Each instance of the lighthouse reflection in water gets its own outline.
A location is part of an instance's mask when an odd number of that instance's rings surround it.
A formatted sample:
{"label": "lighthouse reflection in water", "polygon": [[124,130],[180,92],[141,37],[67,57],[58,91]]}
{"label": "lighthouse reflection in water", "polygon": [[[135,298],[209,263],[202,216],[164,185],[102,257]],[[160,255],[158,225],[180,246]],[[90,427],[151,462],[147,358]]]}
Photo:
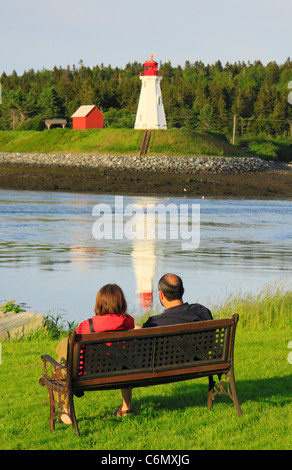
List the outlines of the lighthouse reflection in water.
{"label": "lighthouse reflection in water", "polygon": [[[177,204],[171,203],[166,205],[152,201],[124,205],[123,196],[116,196],[114,208],[107,204],[98,204],[93,207],[92,215],[99,217],[93,224],[92,233],[95,239],[100,240],[105,239],[110,240],[114,239],[119,240],[130,241],[132,246],[131,255],[140,302],[140,307],[146,310],[153,305],[153,282],[156,272],[156,257],[155,250],[158,240],[164,241],[169,240],[181,240],[182,250],[195,250],[198,246],[200,237],[199,232],[200,213],[198,204]],[[189,231],[189,214],[191,218],[191,231]]]}
{"label": "lighthouse reflection in water", "polygon": [[140,308],[146,310],[153,305],[153,278],[154,280],[156,262],[154,240],[147,240],[147,234],[146,230],[147,224],[147,213],[146,216],[137,213],[137,230],[138,236],[134,243],[132,254],[133,264],[136,277],[137,288],[140,300]]}

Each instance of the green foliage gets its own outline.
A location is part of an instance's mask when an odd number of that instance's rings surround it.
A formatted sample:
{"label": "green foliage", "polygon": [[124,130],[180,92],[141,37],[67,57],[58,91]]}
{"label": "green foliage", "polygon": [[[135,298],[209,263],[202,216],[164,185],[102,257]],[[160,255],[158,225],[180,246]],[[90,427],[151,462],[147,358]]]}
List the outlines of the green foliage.
{"label": "green foliage", "polygon": [[241,291],[235,292],[222,302],[222,304],[210,307],[216,318],[225,318],[234,313],[240,314],[240,321],[239,328],[251,331],[268,330],[274,328],[292,330],[292,290],[290,285],[284,282],[275,282],[264,286],[257,294],[247,293],[242,293]]}
{"label": "green foliage", "polygon": [[27,311],[20,306],[21,305],[15,304],[15,300],[10,300],[0,305],[0,311],[6,312],[10,312],[12,311],[17,313],[22,312],[23,312]]}
{"label": "green foliage", "polygon": [[69,321],[63,319],[64,314],[56,312],[51,312],[53,313],[48,313],[45,317],[44,328],[45,326],[45,332],[49,338],[54,340],[59,339],[63,336],[68,334],[68,331],[72,331],[77,329],[78,324],[75,320]]}
{"label": "green foliage", "polygon": [[34,115],[36,108],[35,98],[32,92],[30,91],[26,93],[19,85],[16,89],[7,89],[3,86],[3,95],[2,99],[1,112],[0,127],[13,129],[14,130]]}
{"label": "green foliage", "polygon": [[198,118],[199,122],[200,129],[204,131],[208,131],[214,128],[214,114],[212,106],[210,104],[206,104],[201,110]]}
{"label": "green foliage", "polygon": [[[208,130],[221,132],[230,137],[232,133],[234,113],[238,116],[237,125],[237,135],[251,134],[256,135],[260,132],[274,136],[291,136],[292,108],[288,101],[288,84],[292,77],[292,62],[288,59],[281,65],[271,62],[265,66],[259,61],[248,63],[241,62],[223,65],[218,61],[212,65],[206,65],[201,62],[186,62],[184,67],[179,66],[173,67],[170,62],[160,64],[160,71],[163,75],[161,86],[168,127],[183,127],[198,131]],[[3,103],[0,110],[0,129],[17,129],[26,122],[37,118],[41,119],[63,117],[69,122],[72,114],[81,104],[96,104],[106,116],[107,125],[117,128],[128,128],[133,127],[141,86],[139,74],[143,69],[143,64],[135,62],[122,68],[100,65],[89,68],[81,60],[77,66],[38,71],[30,70],[19,77],[14,71],[11,75],[2,74],[1,79]]]}
{"label": "green foliage", "polygon": [[37,131],[41,131],[46,129],[45,120],[41,117],[38,116],[27,120],[22,124],[19,125],[18,128],[19,131],[26,131],[30,130]]}
{"label": "green foliage", "polygon": [[238,147],[246,149],[247,152],[251,154],[260,156],[267,157],[272,160],[291,161],[292,147],[292,141],[284,139],[280,137],[273,137],[262,134],[257,135],[259,136],[249,136],[238,139],[237,144]]}
{"label": "green foliage", "polygon": [[57,118],[62,116],[62,110],[60,100],[56,91],[52,85],[51,87],[45,88],[39,95],[37,101],[38,110],[38,114],[44,118],[42,119]]}
{"label": "green foliage", "polygon": [[130,111],[126,109],[117,109],[111,108],[106,112],[104,113],[105,127],[120,128],[129,129],[133,129],[134,127],[135,118],[135,114]]}

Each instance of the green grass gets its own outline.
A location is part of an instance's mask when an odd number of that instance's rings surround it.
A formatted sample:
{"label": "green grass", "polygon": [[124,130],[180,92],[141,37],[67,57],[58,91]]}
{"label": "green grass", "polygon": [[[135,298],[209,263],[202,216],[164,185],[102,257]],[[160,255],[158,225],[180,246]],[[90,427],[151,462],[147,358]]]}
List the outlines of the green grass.
{"label": "green grass", "polygon": [[234,292],[220,304],[216,305],[210,307],[216,318],[226,318],[230,311],[237,312],[240,316],[241,328],[245,328],[251,331],[259,331],[263,329],[283,328],[292,331],[292,295],[291,286],[285,281],[278,282],[265,285],[257,294],[250,293]]}
{"label": "green grass", "polygon": [[[40,331],[21,340],[2,343],[2,363],[0,367],[0,449],[27,450],[63,450],[67,449],[86,450],[219,450],[223,449],[264,450],[292,450],[291,428],[292,420],[292,365],[288,361],[288,344],[292,339],[291,317],[292,305],[291,291],[278,286],[273,290],[269,286],[257,296],[242,297],[238,294],[230,297],[225,303],[217,308],[217,315],[229,316],[238,311],[240,315],[235,344],[235,374],[238,394],[243,414],[239,418],[229,397],[216,397],[212,412],[207,409],[206,402],[208,383],[206,378],[159,386],[135,389],[133,393],[133,405],[136,415],[122,419],[114,418],[111,413],[121,405],[120,391],[106,391],[85,393],[84,397],[75,399],[76,412],[81,436],[76,436],[71,426],[56,424],[55,432],[49,432],[49,408],[47,390],[37,384],[42,374],[41,355],[46,353],[56,357],[55,349],[60,339],[52,339],[48,332]],[[272,311],[273,322],[266,319],[271,318]],[[243,311],[249,307],[251,312]]]}
{"label": "green grass", "polygon": [[245,150],[254,155],[264,156],[269,159],[272,160],[291,161],[292,149],[292,138],[284,138],[280,136],[275,137],[266,135],[261,135],[257,136],[247,136],[239,137],[237,141],[238,146],[247,149]]}
{"label": "green grass", "polygon": [[[55,129],[41,131],[0,131],[0,151],[9,152],[54,153],[81,153],[92,154],[101,153],[105,154],[138,155],[144,131],[131,129],[115,129],[111,128],[83,130]],[[173,129],[152,131],[150,143],[147,155],[200,156],[223,156],[227,157],[252,155],[276,160],[291,161],[292,139],[285,140],[280,138],[250,136],[246,137],[239,137],[235,146],[231,145],[222,134],[197,132],[184,128],[179,129]]]}
{"label": "green grass", "polygon": [[76,411],[81,436],[77,438],[72,428],[57,423],[55,433],[49,431],[49,407],[46,389],[37,385],[42,372],[40,354],[47,353],[55,356],[56,341],[37,340],[2,344],[2,363],[0,371],[1,380],[0,449],[29,449],[117,449],[163,450],[178,449],[182,450],[225,449],[291,449],[291,420],[292,416],[291,393],[291,366],[287,359],[288,351],[287,347],[292,332],[272,330],[268,332],[256,332],[238,331],[235,352],[235,369],[237,388],[243,414],[238,418],[233,403],[227,398],[216,397],[212,412],[206,408],[207,379],[200,379],[174,384],[137,389],[133,393],[133,404],[137,415],[121,420],[113,417],[111,413],[121,405],[120,391],[109,391],[86,393],[84,397],[75,400]]}
{"label": "green grass", "polygon": [[[129,129],[113,129],[107,128],[100,130],[96,129],[88,130],[56,129],[41,131],[0,131],[0,151],[11,152],[56,153],[84,153],[127,154],[138,155],[144,131]],[[243,151],[229,144],[224,138],[211,134],[198,133],[185,129],[172,129],[164,131],[152,131],[148,155],[182,155],[243,156]]]}

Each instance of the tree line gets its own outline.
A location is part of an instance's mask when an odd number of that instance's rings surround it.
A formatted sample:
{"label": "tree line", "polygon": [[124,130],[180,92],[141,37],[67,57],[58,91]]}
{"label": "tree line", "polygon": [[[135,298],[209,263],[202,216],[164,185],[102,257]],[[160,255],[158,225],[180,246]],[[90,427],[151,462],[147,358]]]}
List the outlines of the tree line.
{"label": "tree line", "polygon": [[[220,61],[210,65],[206,65],[200,61],[192,63],[187,60],[183,66],[172,66],[170,62],[160,63],[159,70],[162,74],[161,89],[168,127],[184,127],[200,131],[214,131],[228,135],[232,133],[234,118],[236,114],[237,132],[243,135],[258,135],[262,133],[267,135],[289,137],[292,133],[292,107],[288,102],[288,85],[292,78],[292,63],[289,57],[285,63],[280,65],[273,61],[264,66],[260,61],[248,62],[227,63],[223,66]],[[2,103],[0,107],[0,129],[41,130],[45,128],[45,118],[66,118],[71,125],[71,115],[83,104],[94,104],[105,114],[105,126],[125,128],[133,128],[141,88],[140,73],[143,69],[143,63],[129,63],[123,68],[100,65],[89,68],[81,61],[75,66],[64,68],[55,66],[52,70],[35,71],[31,69],[19,75],[14,71],[9,75],[3,73],[1,77]]]}

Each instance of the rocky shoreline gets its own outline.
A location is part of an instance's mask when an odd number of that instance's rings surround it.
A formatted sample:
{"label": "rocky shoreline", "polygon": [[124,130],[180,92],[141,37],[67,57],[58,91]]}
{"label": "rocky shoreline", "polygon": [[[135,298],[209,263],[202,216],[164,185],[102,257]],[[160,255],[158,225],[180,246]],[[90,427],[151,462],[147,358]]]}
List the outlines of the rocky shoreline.
{"label": "rocky shoreline", "polygon": [[292,165],[264,160],[257,157],[186,157],[152,156],[141,157],[137,156],[74,154],[16,153],[0,152],[0,188],[12,190],[81,192],[99,194],[150,195],[162,196],[205,197],[287,198],[292,199]]}
{"label": "rocky shoreline", "polygon": [[45,322],[45,319],[43,315],[32,312],[18,312],[12,311],[10,312],[0,312],[0,340],[15,338],[22,338],[25,334],[33,332],[43,327]]}
{"label": "rocky shoreline", "polygon": [[145,156],[117,155],[87,154],[74,154],[20,153],[0,152],[0,164],[9,165],[9,164],[27,166],[54,167],[87,168],[104,168],[112,170],[128,170],[140,172],[166,173],[205,174],[235,174],[261,172],[280,170],[285,171],[292,171],[291,164],[280,163],[269,160],[264,160],[258,157],[202,157],[192,156],[188,157],[184,156]]}

